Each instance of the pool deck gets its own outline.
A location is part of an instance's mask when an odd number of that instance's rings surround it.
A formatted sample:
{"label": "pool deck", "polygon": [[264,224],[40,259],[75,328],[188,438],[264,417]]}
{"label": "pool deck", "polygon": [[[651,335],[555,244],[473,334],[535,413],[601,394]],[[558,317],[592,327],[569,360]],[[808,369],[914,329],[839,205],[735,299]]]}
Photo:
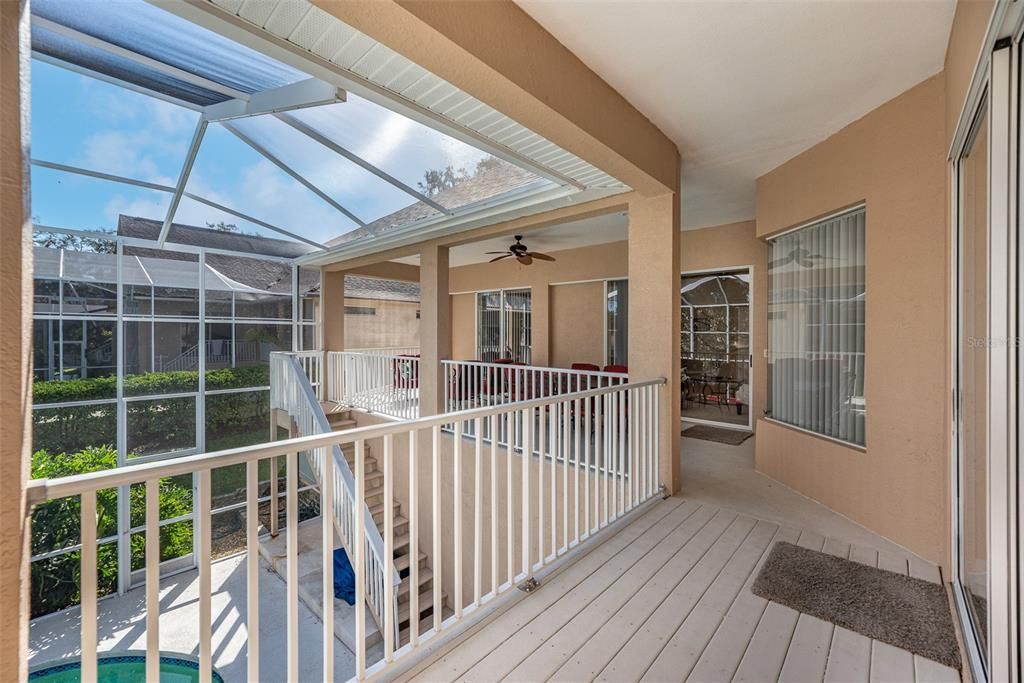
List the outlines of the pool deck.
{"label": "pool deck", "polygon": [[[238,555],[214,562],[212,566],[212,599],[214,668],[229,682],[246,680],[247,643],[244,556]],[[198,656],[198,573],[192,570],[161,581],[160,645],[162,651]],[[282,681],[286,679],[285,633],[286,629],[286,584],[261,560],[260,591],[261,680]],[[145,650],[145,590],[140,586],[123,595],[101,600],[98,605],[98,651]],[[32,620],[30,628],[29,645],[29,667],[62,658],[76,656],[80,653],[80,615],[77,607]],[[322,624],[307,607],[299,603],[300,680],[322,680]],[[354,656],[342,643],[335,641],[335,671],[338,679],[347,679],[355,673]]]}

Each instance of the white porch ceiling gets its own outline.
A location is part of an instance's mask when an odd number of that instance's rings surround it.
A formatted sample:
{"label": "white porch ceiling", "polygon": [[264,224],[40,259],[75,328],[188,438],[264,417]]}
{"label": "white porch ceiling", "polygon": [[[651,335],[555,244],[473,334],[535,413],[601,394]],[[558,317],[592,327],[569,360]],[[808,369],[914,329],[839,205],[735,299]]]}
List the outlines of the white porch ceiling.
{"label": "white porch ceiling", "polygon": [[956,1],[950,0],[872,2],[868,0],[755,2],[751,1],[641,2],[626,0],[587,2],[517,0],[518,4],[675,141],[683,157],[682,218],[684,228],[697,228],[749,219],[755,215],[755,179],[802,152],[912,86],[941,71]]}
{"label": "white porch ceiling", "polygon": [[[623,213],[615,213],[585,219],[525,233],[523,241],[531,250],[546,253],[625,240],[628,236],[628,217]],[[449,255],[450,266],[454,267],[486,262],[494,257],[485,252],[506,250],[513,241],[514,236],[510,235],[485,240],[451,248]],[[394,260],[397,262],[418,265],[419,259],[418,255]]]}

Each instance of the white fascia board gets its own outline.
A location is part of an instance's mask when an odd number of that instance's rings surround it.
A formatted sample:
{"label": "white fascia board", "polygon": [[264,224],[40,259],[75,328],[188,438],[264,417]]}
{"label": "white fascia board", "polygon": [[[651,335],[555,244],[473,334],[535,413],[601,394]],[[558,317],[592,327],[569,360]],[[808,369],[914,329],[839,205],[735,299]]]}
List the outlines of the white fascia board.
{"label": "white fascia board", "polygon": [[302,266],[324,266],[343,261],[364,257],[390,249],[408,246],[429,240],[452,236],[478,228],[576,204],[588,202],[630,191],[626,189],[594,188],[578,191],[570,187],[556,187],[530,193],[514,201],[498,201],[480,206],[475,210],[451,216],[438,216],[413,223],[386,233],[375,238],[363,239],[297,258],[295,262]]}

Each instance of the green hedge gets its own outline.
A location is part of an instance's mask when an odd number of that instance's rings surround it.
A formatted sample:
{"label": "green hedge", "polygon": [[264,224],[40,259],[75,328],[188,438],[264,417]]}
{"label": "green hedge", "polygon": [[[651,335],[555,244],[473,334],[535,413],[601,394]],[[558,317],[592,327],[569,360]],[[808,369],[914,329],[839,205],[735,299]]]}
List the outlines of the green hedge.
{"label": "green hedge", "polygon": [[[31,612],[34,617],[76,604],[80,601],[80,552],[73,551],[31,564]],[[39,554],[74,545],[80,541],[80,502],[77,496],[55,500],[37,507],[33,512],[32,535],[32,553]],[[100,446],[70,453],[53,453],[38,449],[32,456],[32,476],[52,478],[116,468],[117,453],[112,447]],[[160,484],[160,519],[168,519],[191,513],[191,486],[181,479],[163,479]],[[161,561],[188,554],[192,549],[192,530],[190,521],[161,527]],[[117,493],[114,488],[97,491],[97,538],[115,536],[117,532]],[[116,590],[118,568],[116,541],[99,546],[97,564],[99,592],[103,595]],[[129,502],[130,517],[133,525],[142,525],[145,512],[145,489],[141,484],[130,487]],[[144,566],[145,534],[133,534],[130,544],[133,569]]]}
{"label": "green hedge", "polygon": [[[52,452],[74,452],[101,445],[116,447],[116,404],[106,404],[34,410],[34,449]],[[154,453],[179,444],[195,442],[196,416],[194,401],[185,399],[127,402],[130,448],[141,454]],[[269,395],[265,390],[255,393],[226,394],[206,397],[206,433],[220,438],[243,431],[266,430],[269,423]],[[116,381],[112,376],[72,380],[35,382],[33,388],[34,405],[114,398]],[[125,377],[125,395],[138,396],[196,391],[198,387],[198,371],[180,371],[141,374]],[[210,391],[225,389],[266,386],[270,383],[268,366],[254,366],[206,371],[206,388]]]}

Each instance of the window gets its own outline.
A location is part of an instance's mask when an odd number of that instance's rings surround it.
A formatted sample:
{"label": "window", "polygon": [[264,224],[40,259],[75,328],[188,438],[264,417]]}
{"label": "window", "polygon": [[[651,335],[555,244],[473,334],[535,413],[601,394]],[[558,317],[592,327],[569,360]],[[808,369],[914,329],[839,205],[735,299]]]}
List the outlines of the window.
{"label": "window", "polygon": [[477,322],[477,358],[485,362],[493,362],[499,359],[509,359],[516,362],[529,364],[531,357],[531,289],[525,288],[482,292],[477,294],[478,317]]}
{"label": "window", "polygon": [[605,296],[606,302],[606,365],[628,365],[628,280],[621,280],[610,280],[606,282]]}
{"label": "window", "polygon": [[376,315],[376,308],[365,306],[345,305],[345,315],[367,315],[371,316]]}
{"label": "window", "polygon": [[859,445],[865,445],[865,208],[856,209],[780,236],[770,242],[769,259],[769,414],[775,420],[833,438]]}

